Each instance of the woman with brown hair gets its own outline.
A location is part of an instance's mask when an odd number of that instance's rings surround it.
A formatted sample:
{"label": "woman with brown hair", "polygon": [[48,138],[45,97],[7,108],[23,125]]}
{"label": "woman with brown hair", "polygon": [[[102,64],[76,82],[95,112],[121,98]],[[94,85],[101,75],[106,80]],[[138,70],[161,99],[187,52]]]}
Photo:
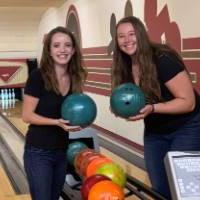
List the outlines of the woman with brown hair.
{"label": "woman with brown hair", "polygon": [[128,120],[133,121],[143,119],[145,124],[144,137],[144,155],[147,171],[154,189],[168,199],[171,199],[167,178],[164,166],[164,157],[168,151],[200,151],[200,101],[199,96],[193,88],[190,78],[183,61],[176,51],[167,45],[154,43],[150,41],[144,25],[138,18],[131,16],[121,19],[118,23],[116,29],[116,37],[114,55],[114,61],[112,71],[112,87],[114,88],[123,83],[128,82],[136,83],[142,89],[146,96],[146,104],[136,116],[131,116]]}
{"label": "woman with brown hair", "polygon": [[23,112],[22,117],[25,122],[30,124],[26,137],[26,140],[24,156],[24,164],[30,188],[31,195],[33,200],[58,200],[64,184],[67,166],[66,155],[66,150],[68,142],[68,131],[76,131],[82,129],[78,126],[70,126],[68,121],[61,119],[61,105],[65,98],[70,94],[76,92],[82,92],[82,86],[86,77],[86,73],[82,65],[82,58],[80,50],[73,34],[67,29],[63,27],[57,27],[49,32],[45,38],[41,60],[40,64],[40,68],[32,72],[27,81],[25,91],[23,106]]}

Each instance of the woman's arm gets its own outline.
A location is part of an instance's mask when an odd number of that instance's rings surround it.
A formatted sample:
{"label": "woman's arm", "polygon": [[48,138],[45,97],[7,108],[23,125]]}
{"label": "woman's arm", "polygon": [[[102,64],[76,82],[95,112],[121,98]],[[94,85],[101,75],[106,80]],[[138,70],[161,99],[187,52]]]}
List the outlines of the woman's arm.
{"label": "woman's arm", "polygon": [[81,129],[81,127],[79,126],[69,126],[66,124],[70,122],[69,121],[61,119],[55,119],[42,116],[35,113],[35,110],[39,100],[38,98],[28,95],[24,95],[23,105],[22,112],[22,118],[25,123],[28,123],[38,125],[55,125],[60,127],[67,131],[77,131]]}
{"label": "woman's arm", "polygon": [[148,104],[143,108],[141,109],[139,114],[128,119],[129,120],[133,121],[143,119],[148,115],[152,113],[152,110],[154,113],[171,114],[181,114],[191,112],[195,107],[195,96],[192,84],[190,79],[186,71],[182,71],[165,83],[166,86],[173,95],[174,97],[175,98],[167,102],[157,103],[153,105]]}
{"label": "woman's arm", "polygon": [[22,118],[25,123],[28,123],[38,125],[57,125],[57,119],[53,119],[46,117],[44,117],[35,113],[35,110],[38,103],[39,99],[35,97],[27,95],[24,95],[23,103],[22,114]]}

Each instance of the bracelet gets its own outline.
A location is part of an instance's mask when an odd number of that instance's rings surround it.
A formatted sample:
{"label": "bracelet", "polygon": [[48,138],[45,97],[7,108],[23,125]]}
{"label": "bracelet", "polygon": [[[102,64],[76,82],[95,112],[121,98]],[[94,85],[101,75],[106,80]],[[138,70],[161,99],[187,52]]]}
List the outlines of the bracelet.
{"label": "bracelet", "polygon": [[153,104],[151,104],[152,108],[151,114],[152,113],[154,113],[155,109],[155,105]]}

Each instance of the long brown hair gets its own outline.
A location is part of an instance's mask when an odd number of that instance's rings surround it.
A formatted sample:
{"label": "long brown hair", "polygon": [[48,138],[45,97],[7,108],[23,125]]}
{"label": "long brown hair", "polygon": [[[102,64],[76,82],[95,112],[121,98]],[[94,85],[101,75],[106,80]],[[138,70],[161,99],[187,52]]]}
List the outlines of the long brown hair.
{"label": "long brown hair", "polygon": [[[134,28],[137,40],[137,49],[134,58],[135,62],[139,65],[139,78],[140,80],[139,85],[146,95],[146,98],[151,102],[162,100],[160,87],[157,76],[157,72],[154,60],[155,56],[159,56],[163,52],[170,52],[174,54],[180,61],[184,65],[180,56],[172,49],[167,45],[159,44],[151,42],[148,35],[144,25],[139,19],[133,16],[129,16],[121,19],[117,24],[116,29],[118,28],[120,24],[127,23],[131,23]],[[121,51],[118,45],[117,38],[117,32],[116,30],[115,42],[115,46],[113,59],[112,76],[112,88],[113,88],[125,82],[134,82],[132,74],[132,58],[128,55]]]}
{"label": "long brown hair", "polygon": [[82,92],[82,85],[86,78],[86,72],[82,65],[83,65],[82,55],[80,49],[76,40],[74,36],[67,28],[59,26],[53,29],[49,32],[45,38],[44,43],[42,55],[40,62],[41,71],[45,84],[45,88],[48,90],[52,90],[58,94],[60,93],[58,87],[58,80],[57,80],[54,66],[54,62],[50,54],[50,46],[52,41],[52,37],[57,33],[63,33],[67,35],[71,38],[73,47],[75,51],[71,59],[68,64],[67,71],[71,79],[71,88],[72,92]]}

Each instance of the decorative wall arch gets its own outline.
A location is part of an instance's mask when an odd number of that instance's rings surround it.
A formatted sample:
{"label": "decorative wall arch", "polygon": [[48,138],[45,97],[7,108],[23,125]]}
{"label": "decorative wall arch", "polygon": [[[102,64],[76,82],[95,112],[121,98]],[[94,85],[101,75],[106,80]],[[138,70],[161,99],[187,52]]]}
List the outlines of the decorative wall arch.
{"label": "decorative wall arch", "polygon": [[67,15],[66,22],[66,27],[70,29],[68,30],[72,30],[71,31],[75,36],[80,47],[82,47],[82,42],[81,33],[80,24],[79,20],[78,13],[75,6],[73,5],[72,4],[69,8]]}
{"label": "decorative wall arch", "polygon": [[125,11],[124,15],[125,17],[132,16],[133,15],[133,11],[132,4],[130,1],[131,0],[128,0],[126,3],[125,7]]}

